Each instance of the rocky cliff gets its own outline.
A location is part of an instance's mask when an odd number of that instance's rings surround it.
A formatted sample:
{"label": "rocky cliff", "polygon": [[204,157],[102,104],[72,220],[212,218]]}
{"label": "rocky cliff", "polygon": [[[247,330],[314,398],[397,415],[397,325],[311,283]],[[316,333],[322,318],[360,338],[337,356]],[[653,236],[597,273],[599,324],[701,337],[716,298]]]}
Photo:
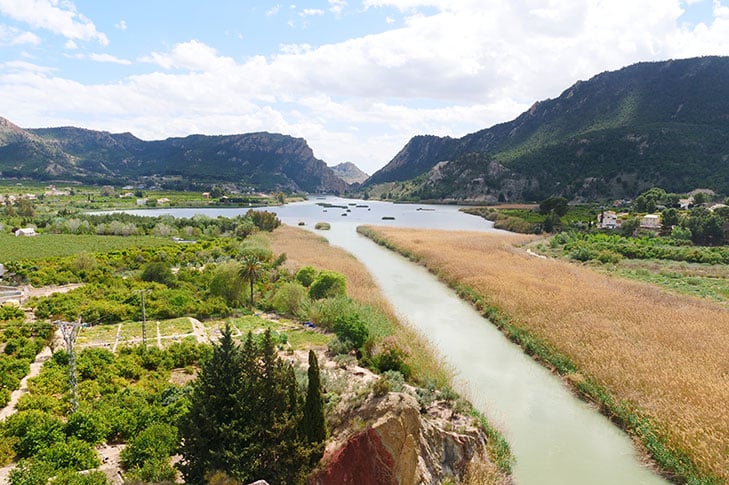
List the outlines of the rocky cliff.
{"label": "rocky cliff", "polygon": [[499,470],[491,461],[487,453],[488,437],[475,418],[456,411],[456,401],[445,400],[439,391],[427,391],[428,398],[411,386],[405,385],[388,392],[388,377],[378,376],[365,369],[355,366],[344,369],[330,361],[324,364],[329,384],[345,382],[345,390],[340,388],[338,404],[327,413],[331,436],[318,471],[309,482],[316,485],[385,485],[389,484],[408,485],[442,483],[449,480],[453,483],[481,483],[510,484],[510,477]]}

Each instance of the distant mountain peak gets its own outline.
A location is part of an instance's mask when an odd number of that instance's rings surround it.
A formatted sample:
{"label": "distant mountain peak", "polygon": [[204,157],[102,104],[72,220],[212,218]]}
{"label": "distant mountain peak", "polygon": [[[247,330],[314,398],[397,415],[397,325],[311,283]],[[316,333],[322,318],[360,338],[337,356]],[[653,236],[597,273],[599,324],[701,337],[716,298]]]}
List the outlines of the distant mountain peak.
{"label": "distant mountain peak", "polygon": [[370,176],[360,169],[353,162],[344,162],[332,167],[331,167],[335,174],[340,178],[349,184],[362,183]]}

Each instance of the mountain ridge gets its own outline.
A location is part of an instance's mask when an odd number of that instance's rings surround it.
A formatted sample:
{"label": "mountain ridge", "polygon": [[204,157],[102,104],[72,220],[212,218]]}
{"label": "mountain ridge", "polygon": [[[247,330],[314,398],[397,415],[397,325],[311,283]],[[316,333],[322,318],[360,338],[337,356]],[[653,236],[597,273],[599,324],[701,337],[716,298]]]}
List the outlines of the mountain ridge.
{"label": "mountain ridge", "polygon": [[94,183],[124,183],[150,177],[176,179],[178,185],[199,186],[230,182],[265,190],[276,190],[343,193],[349,186],[322,161],[316,158],[305,139],[281,134],[262,132],[231,135],[193,135],[149,141],[142,140],[130,133],[113,133],[69,126],[52,128],[23,129],[0,117],[0,173],[7,177],[25,177],[44,179],[59,177]]}
{"label": "mountain ridge", "polygon": [[384,182],[409,182],[407,189],[397,195],[402,198],[474,200],[487,202],[537,200],[553,195],[561,195],[575,200],[632,197],[652,186],[660,185],[671,191],[682,192],[705,186],[725,193],[729,192],[729,63],[728,57],[702,57],[689,59],[639,63],[614,71],[600,73],[585,81],[579,81],[563,91],[559,97],[534,103],[531,108],[512,120],[457,138],[416,136],[384,167],[364,183],[365,188]]}

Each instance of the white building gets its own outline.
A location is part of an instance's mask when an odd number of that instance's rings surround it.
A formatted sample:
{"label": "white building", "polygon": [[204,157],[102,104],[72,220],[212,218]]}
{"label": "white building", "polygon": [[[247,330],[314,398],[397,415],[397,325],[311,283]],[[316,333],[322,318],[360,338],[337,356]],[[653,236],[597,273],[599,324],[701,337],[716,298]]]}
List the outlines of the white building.
{"label": "white building", "polygon": [[18,229],[14,233],[16,237],[25,237],[36,236],[37,234],[34,228],[30,227],[26,228],[22,228]]}
{"label": "white building", "polygon": [[641,218],[640,227],[646,229],[661,229],[660,215],[656,214],[647,214]]}
{"label": "white building", "polygon": [[618,216],[616,212],[612,211],[602,211],[598,216],[598,227],[602,229],[615,229],[618,225]]}

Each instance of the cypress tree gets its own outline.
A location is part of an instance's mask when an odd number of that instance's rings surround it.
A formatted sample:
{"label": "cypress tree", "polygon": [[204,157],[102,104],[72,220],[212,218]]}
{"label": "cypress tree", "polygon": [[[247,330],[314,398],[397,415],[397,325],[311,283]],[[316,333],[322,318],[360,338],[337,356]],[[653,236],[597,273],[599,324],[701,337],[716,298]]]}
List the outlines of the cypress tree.
{"label": "cypress tree", "polygon": [[181,452],[184,459],[180,467],[188,483],[204,483],[206,472],[229,469],[227,448],[236,444],[238,432],[228,425],[239,413],[237,394],[241,384],[240,359],[239,349],[233,341],[231,328],[226,324],[219,344],[215,347],[211,358],[203,366],[194,386],[189,413],[182,418],[179,424],[180,433],[183,438]]}
{"label": "cypress tree", "polygon": [[314,351],[310,349],[309,354],[308,383],[307,392],[302,422],[302,428],[304,437],[307,442],[311,444],[323,443],[326,438],[326,426],[322,393],[321,391],[320,374],[317,357]]}

